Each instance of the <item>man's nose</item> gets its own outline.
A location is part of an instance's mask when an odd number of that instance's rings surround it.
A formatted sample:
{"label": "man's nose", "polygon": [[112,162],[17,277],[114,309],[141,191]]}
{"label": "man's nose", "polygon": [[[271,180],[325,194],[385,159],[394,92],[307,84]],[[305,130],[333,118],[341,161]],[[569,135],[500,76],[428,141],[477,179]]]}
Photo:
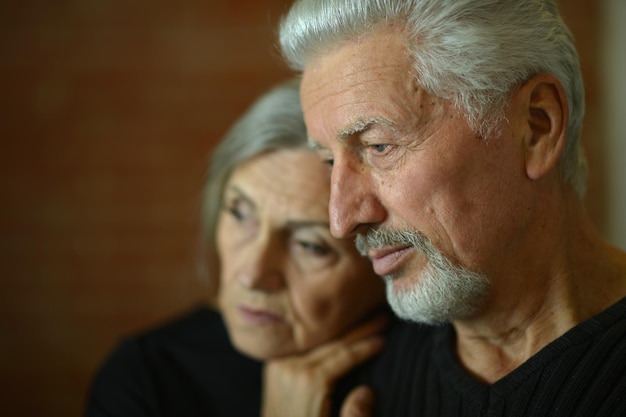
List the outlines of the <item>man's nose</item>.
{"label": "man's nose", "polygon": [[359,162],[335,158],[331,176],[331,188],[329,210],[331,233],[338,238],[353,237],[359,232],[369,228],[384,221],[386,216],[385,210],[379,199],[375,185],[367,167],[360,167]]}
{"label": "man's nose", "polygon": [[246,257],[244,264],[239,272],[238,277],[241,284],[247,288],[252,289],[266,291],[275,291],[283,288],[285,283],[284,273],[285,253],[281,247],[279,242],[269,237],[260,237],[254,244],[249,247],[245,254],[241,254]]}

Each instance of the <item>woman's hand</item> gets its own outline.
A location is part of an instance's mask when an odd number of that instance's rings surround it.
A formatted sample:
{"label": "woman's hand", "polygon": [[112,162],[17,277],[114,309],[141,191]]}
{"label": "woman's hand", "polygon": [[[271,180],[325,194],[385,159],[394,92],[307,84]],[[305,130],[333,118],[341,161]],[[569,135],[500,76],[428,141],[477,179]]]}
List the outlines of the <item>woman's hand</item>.
{"label": "woman's hand", "polygon": [[[331,396],[335,381],[355,367],[379,352],[383,345],[383,339],[380,333],[386,326],[388,321],[387,315],[381,315],[359,326],[340,339],[329,342],[301,355],[285,357],[266,362],[264,371],[262,417],[329,417],[331,408]],[[355,400],[345,401],[348,412],[360,405],[358,391]]]}

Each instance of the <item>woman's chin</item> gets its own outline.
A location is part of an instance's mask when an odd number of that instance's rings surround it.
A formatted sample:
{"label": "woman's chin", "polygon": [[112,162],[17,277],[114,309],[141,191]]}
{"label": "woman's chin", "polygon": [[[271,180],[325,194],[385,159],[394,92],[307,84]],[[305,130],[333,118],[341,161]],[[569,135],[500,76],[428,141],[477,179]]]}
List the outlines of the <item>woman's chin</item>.
{"label": "woman's chin", "polygon": [[244,355],[259,361],[266,361],[286,356],[294,353],[283,346],[268,345],[266,341],[258,341],[255,343],[254,341],[238,342],[236,340],[232,342],[237,350]]}

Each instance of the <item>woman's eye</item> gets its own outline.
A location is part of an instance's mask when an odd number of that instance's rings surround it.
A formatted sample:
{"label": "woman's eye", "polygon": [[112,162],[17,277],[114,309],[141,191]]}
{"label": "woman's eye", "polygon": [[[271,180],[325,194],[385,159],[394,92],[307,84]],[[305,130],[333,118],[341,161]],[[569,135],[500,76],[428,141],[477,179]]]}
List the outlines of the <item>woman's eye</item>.
{"label": "woman's eye", "polygon": [[331,153],[329,152],[319,152],[318,155],[323,163],[332,167],[334,163],[334,159]]}
{"label": "woman's eye", "polygon": [[243,213],[236,207],[232,206],[229,206],[225,207],[226,212],[236,220],[241,222],[244,218],[244,217]]}
{"label": "woman's eye", "polygon": [[253,221],[255,217],[253,209],[248,205],[239,201],[230,201],[225,204],[223,208],[226,213],[237,222],[240,223]]}
{"label": "woman's eye", "polygon": [[318,256],[324,256],[330,253],[330,249],[325,245],[322,245],[308,241],[299,241],[298,243],[300,247],[301,247],[306,250],[306,251]]}

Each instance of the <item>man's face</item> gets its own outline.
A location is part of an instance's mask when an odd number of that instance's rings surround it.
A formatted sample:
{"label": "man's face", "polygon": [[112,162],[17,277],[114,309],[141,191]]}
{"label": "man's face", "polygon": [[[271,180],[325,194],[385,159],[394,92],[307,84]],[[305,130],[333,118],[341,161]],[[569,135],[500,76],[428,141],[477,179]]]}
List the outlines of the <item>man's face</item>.
{"label": "man's face", "polygon": [[[453,266],[471,274],[480,273],[481,290],[464,303],[477,304],[486,298],[485,276],[492,280],[515,266],[507,262],[526,220],[523,192],[527,180],[523,168],[523,152],[508,126],[503,126],[497,138],[478,138],[469,127],[463,114],[447,101],[430,95],[417,84],[408,54],[403,46],[404,34],[399,28],[387,27],[313,58],[308,64],[303,76],[301,95],[309,135],[322,159],[332,163],[331,192],[329,211],[332,233],[338,237],[353,237],[378,229],[395,232],[419,233]],[[423,282],[433,263],[423,250],[402,240],[388,239],[365,247],[377,274],[388,277],[388,299],[416,290]]]}

